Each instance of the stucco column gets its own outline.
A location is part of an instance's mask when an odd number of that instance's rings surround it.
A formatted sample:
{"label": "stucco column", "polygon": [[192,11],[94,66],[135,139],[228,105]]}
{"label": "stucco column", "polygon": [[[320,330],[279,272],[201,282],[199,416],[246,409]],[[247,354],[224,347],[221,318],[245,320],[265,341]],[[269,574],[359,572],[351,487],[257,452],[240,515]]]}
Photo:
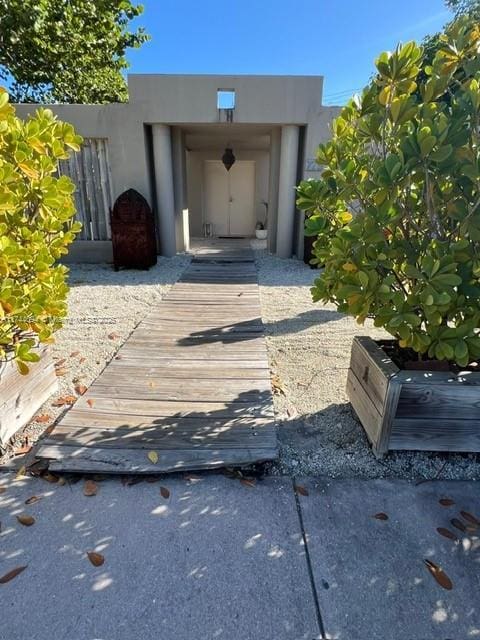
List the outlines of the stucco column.
{"label": "stucco column", "polygon": [[184,138],[184,133],[180,127],[172,127],[172,153],[173,175],[175,213],[176,229],[176,247],[177,251],[182,252],[189,249],[189,235],[188,214],[186,190],[186,162]]}
{"label": "stucco column", "polygon": [[269,169],[269,192],[268,201],[269,205],[268,216],[268,247],[269,251],[274,253],[276,249],[277,223],[278,206],[279,184],[280,157],[281,141],[281,129],[278,127],[271,131],[270,138]]}
{"label": "stucco column", "polygon": [[299,138],[299,127],[294,125],[287,125],[282,127],[281,136],[279,191],[277,226],[277,233],[276,252],[278,256],[287,258],[292,256],[294,240],[295,216],[295,206],[296,194],[295,190],[297,174]]}
{"label": "stucco column", "polygon": [[160,244],[160,254],[166,256],[174,256],[176,252],[175,215],[172,156],[171,134],[169,126],[161,124],[152,124],[152,129],[154,164],[155,172],[155,183],[157,200]]}

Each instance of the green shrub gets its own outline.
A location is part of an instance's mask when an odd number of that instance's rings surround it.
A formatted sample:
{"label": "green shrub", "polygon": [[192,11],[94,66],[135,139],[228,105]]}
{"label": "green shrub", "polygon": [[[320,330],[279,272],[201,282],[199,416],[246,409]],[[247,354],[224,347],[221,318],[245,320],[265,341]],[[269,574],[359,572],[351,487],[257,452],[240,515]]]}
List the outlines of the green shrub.
{"label": "green shrub", "polygon": [[67,252],[67,248],[82,225],[71,220],[75,213],[73,198],[74,186],[69,177],[56,177],[58,161],[69,157],[69,150],[79,151],[82,138],[74,133],[73,127],[56,119],[49,109],[40,109],[25,121],[16,117],[14,108],[9,104],[7,92],[0,87],[0,361],[15,359],[21,372],[28,373],[28,362],[38,361],[38,356],[32,348],[39,342],[52,342],[52,333],[61,326],[61,319],[66,313],[65,301],[68,288],[65,281],[67,268],[55,262]]}
{"label": "green shrub", "polygon": [[323,167],[320,180],[303,181],[298,188],[298,206],[307,212],[306,232],[318,237],[314,244],[315,260],[325,268],[312,288],[314,299],[335,303],[340,311],[355,316],[361,325],[366,318],[373,318],[375,326],[383,327],[399,341],[400,347],[409,347],[431,358],[452,360],[463,366],[480,358],[480,152],[479,147],[480,103],[480,25],[468,19],[460,19],[450,25],[439,39],[433,62],[428,66],[421,47],[412,42],[400,46],[392,53],[382,53],[376,62],[377,74],[360,96],[352,99],[334,122],[332,141],[319,147],[317,161]]}

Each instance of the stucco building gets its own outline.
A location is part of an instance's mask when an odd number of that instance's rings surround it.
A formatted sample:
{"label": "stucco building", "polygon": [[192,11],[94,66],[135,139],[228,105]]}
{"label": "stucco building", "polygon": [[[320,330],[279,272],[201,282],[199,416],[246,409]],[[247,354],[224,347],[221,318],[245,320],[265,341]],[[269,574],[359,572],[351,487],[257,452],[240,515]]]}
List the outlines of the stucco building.
{"label": "stucco building", "polygon": [[[330,124],[339,108],[322,106],[322,76],[129,75],[129,102],[122,104],[94,105],[51,105],[51,109],[62,119],[72,123],[85,140],[83,150],[61,168],[77,182],[77,215],[85,227],[69,254],[73,260],[94,261],[109,260],[112,253],[108,210],[123,191],[133,187],[146,198],[154,210],[159,254],[169,256],[188,248],[190,238],[208,235],[219,237],[253,236],[257,222],[267,223],[269,250],[283,257],[303,256],[303,222],[295,207],[295,186],[301,178],[316,177],[319,168],[314,162],[316,146],[330,136]],[[24,118],[36,105],[18,105],[17,114]],[[222,160],[231,160],[235,161],[228,172]]]}

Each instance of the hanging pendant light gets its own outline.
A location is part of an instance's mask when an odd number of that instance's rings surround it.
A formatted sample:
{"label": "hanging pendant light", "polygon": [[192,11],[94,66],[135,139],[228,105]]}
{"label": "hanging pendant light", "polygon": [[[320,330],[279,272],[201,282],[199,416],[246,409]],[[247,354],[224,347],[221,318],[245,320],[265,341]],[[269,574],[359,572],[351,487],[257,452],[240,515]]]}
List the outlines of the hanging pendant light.
{"label": "hanging pendant light", "polygon": [[232,148],[228,147],[227,147],[222,157],[222,161],[227,171],[229,171],[235,162],[236,159],[233,153],[233,152]]}

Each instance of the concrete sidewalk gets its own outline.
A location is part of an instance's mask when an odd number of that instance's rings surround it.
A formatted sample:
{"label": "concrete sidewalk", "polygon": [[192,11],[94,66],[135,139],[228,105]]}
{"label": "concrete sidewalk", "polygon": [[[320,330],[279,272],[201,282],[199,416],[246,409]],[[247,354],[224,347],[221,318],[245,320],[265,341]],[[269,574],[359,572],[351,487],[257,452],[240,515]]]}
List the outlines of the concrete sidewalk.
{"label": "concrete sidewalk", "polygon": [[[29,565],[20,575],[0,587],[2,638],[9,640],[319,640],[465,640],[480,636],[480,530],[461,533],[448,522],[463,509],[480,517],[479,485],[465,482],[434,482],[416,487],[406,482],[297,480],[310,495],[296,495],[290,478],[268,478],[251,487],[219,475],[203,475],[196,480],[168,477],[157,482],[123,486],[117,478],[101,481],[96,497],[83,496],[83,482],[62,487],[37,479],[0,475],[0,521],[0,577],[18,566]],[[425,568],[424,558],[441,565],[453,582],[453,590],[443,590]],[[94,550],[104,555],[106,563],[96,568],[89,562],[85,552]],[[435,527],[447,527],[461,538],[458,543],[439,536]],[[22,526],[15,516],[27,513],[36,517],[34,526]],[[442,508],[437,499],[449,496],[456,504]],[[388,521],[372,518],[378,511],[388,514]],[[34,504],[23,504],[34,494],[42,499]],[[161,485],[171,492],[166,500],[160,493]]]}

